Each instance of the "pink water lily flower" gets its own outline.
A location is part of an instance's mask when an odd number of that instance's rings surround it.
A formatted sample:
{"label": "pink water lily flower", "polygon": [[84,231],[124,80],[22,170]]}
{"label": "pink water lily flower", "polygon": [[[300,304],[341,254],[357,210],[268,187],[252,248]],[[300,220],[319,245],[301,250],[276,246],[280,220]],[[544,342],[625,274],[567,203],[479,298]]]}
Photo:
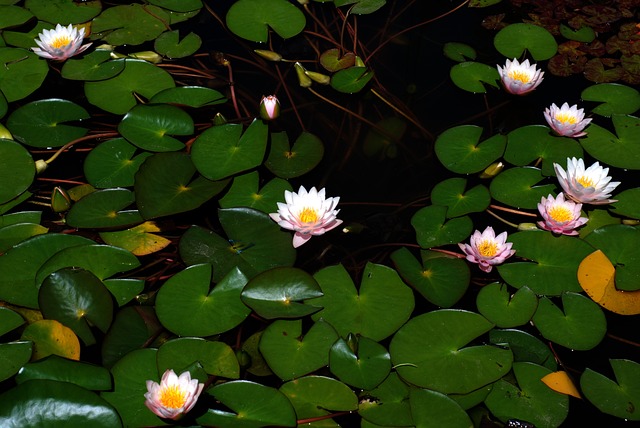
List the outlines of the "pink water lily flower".
{"label": "pink water lily flower", "polygon": [[512,61],[507,58],[505,67],[497,66],[499,74],[501,78],[504,87],[509,93],[517,95],[524,95],[534,90],[543,80],[544,72],[537,69],[536,64],[530,64],[528,59],[520,63],[515,57]]}
{"label": "pink water lily flower", "polygon": [[540,213],[544,220],[537,223],[542,229],[550,231],[554,233],[573,236],[579,234],[575,229],[585,224],[588,220],[588,218],[580,216],[582,205],[569,200],[565,200],[564,196],[561,192],[555,199],[550,193],[547,198],[542,197],[540,202],[537,206]]}
{"label": "pink water lily flower", "polygon": [[66,27],[57,24],[54,30],[43,30],[38,36],[35,41],[39,48],[32,48],[35,54],[44,58],[49,59],[63,61],[86,50],[92,43],[82,45],[85,33],[85,29],[81,27],[79,31],[70,24]]}
{"label": "pink water lily flower", "polygon": [[155,414],[160,417],[175,420],[179,419],[183,415],[191,410],[196,403],[198,398],[204,387],[204,383],[198,383],[198,379],[191,379],[191,374],[187,371],[183,373],[178,377],[172,369],[168,369],[163,375],[160,383],[149,380],[146,383],[148,392],[144,394],[145,399],[145,405]]}
{"label": "pink water lily flower", "polygon": [[567,158],[567,168],[566,172],[559,164],[554,163],[554,168],[559,182],[566,196],[577,202],[598,205],[616,202],[616,200],[610,199],[611,193],[621,182],[611,182],[611,177],[607,175],[610,168],[604,168],[597,162],[586,169],[583,159],[579,159],[575,158]]}
{"label": "pink water lily flower", "polygon": [[465,254],[468,261],[473,263],[477,263],[482,271],[486,272],[490,272],[493,266],[501,264],[515,253],[511,248],[513,244],[506,241],[507,237],[507,233],[503,232],[496,236],[493,228],[489,226],[482,233],[476,229],[470,239],[470,245],[459,243],[459,247]]}
{"label": "pink water lily flower", "polygon": [[568,137],[580,137],[588,134],[582,130],[593,120],[589,118],[584,119],[584,109],[578,109],[576,104],[570,107],[566,102],[559,108],[553,103],[550,108],[545,108],[544,115],[549,125],[558,135]]}
{"label": "pink water lily flower", "polygon": [[325,190],[324,188],[319,191],[314,187],[308,192],[302,185],[297,193],[285,191],[285,203],[277,202],[278,212],[270,214],[270,217],[279,224],[283,228],[295,231],[293,242],[293,246],[297,248],[308,241],[313,236],[321,235],[328,231],[333,229],[343,222],[336,218],[339,211],[335,209],[339,201],[339,197],[325,198]]}

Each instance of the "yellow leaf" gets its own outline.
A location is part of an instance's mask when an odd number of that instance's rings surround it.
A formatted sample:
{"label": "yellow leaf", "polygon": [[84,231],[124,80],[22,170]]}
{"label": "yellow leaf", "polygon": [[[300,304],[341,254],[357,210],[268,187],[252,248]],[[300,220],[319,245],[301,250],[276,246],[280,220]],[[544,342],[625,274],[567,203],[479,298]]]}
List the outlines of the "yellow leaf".
{"label": "yellow leaf", "polygon": [[148,221],[130,229],[114,232],[103,232],[99,235],[107,244],[117,246],[125,249],[138,256],[150,254],[163,249],[169,245],[171,241],[163,237],[149,232],[159,232],[160,230],[154,222]]}
{"label": "yellow leaf", "polygon": [[577,274],[579,283],[588,296],[597,303],[606,309],[615,313],[623,315],[635,315],[640,314],[640,291],[620,291],[615,286],[615,267],[601,250],[597,250],[589,255],[580,263]]}
{"label": "yellow leaf", "polygon": [[558,371],[549,374],[545,376],[541,379],[548,387],[558,392],[563,394],[570,395],[577,398],[582,398],[574,383],[565,371]]}

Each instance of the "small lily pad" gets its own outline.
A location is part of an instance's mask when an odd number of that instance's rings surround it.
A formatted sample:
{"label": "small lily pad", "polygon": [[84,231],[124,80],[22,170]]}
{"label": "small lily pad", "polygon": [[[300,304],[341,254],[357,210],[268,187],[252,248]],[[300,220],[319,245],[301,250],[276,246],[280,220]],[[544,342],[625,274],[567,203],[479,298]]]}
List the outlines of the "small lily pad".
{"label": "small lily pad", "polygon": [[267,42],[270,28],[281,37],[285,39],[295,36],[302,32],[306,24],[306,20],[302,11],[286,0],[238,0],[229,9],[226,16],[226,23],[231,31],[239,37],[256,42]]}
{"label": "small lily pad", "polygon": [[469,216],[464,216],[446,220],[447,207],[438,205],[432,205],[423,208],[416,212],[410,221],[416,232],[417,243],[424,249],[431,248],[443,245],[457,243],[466,239],[472,233],[473,224]]}
{"label": "small lily pad", "polygon": [[130,187],[134,185],[134,176],[137,171],[144,160],[152,154],[148,152],[143,152],[136,154],[136,147],[123,138],[115,138],[104,142],[92,149],[87,156],[83,164],[84,172],[88,182],[96,188]]}
{"label": "small lily pad", "polygon": [[555,193],[556,186],[553,184],[537,184],[545,179],[540,169],[532,167],[518,167],[505,170],[493,179],[490,185],[490,191],[493,198],[500,202],[519,209],[536,209],[542,198]]}
{"label": "small lily pad", "polygon": [[497,81],[501,78],[496,68],[481,63],[470,61],[465,61],[453,66],[450,71],[450,77],[454,84],[460,88],[469,92],[476,93],[486,93],[486,88],[484,83],[499,89]]}
{"label": "small lily pad", "polygon": [[538,302],[537,296],[526,286],[522,287],[510,296],[506,285],[502,284],[496,282],[483,287],[477,296],[476,301],[479,312],[498,327],[503,328],[515,327],[528,323],[533,316],[536,310]]}
{"label": "small lily pad", "polygon": [[586,137],[581,138],[580,142],[585,150],[592,156],[599,160],[600,162],[609,166],[632,169],[636,170],[640,168],[640,118],[632,116],[615,114],[611,117],[617,136],[608,130],[595,124],[590,124],[588,133]]}
{"label": "small lily pad", "polygon": [[185,144],[171,136],[186,136],[194,133],[194,122],[190,115],[177,107],[163,104],[136,105],[125,115],[118,126],[118,130],[122,136],[142,150],[157,152],[177,151],[183,148]]}
{"label": "small lily pad", "polygon": [[457,62],[463,62],[467,60],[467,59],[474,60],[476,59],[477,54],[474,48],[469,45],[465,43],[453,42],[448,42],[444,44],[443,51],[444,55],[448,58]]}
{"label": "small lily pad", "polygon": [[125,61],[121,60],[112,60],[111,55],[113,51],[105,49],[98,49],[85,55],[80,59],[68,59],[64,64],[61,70],[62,76],[66,79],[72,80],[93,81],[105,80],[114,77],[124,70],[125,66]]}
{"label": "small lily pad", "polygon": [[70,226],[82,228],[101,228],[125,226],[141,223],[144,221],[138,210],[132,209],[127,209],[133,204],[135,196],[133,192],[127,189],[121,188],[112,188],[93,192],[83,197],[71,207],[66,216],[66,221]]}
{"label": "small lily pad", "polygon": [[293,191],[292,187],[287,181],[277,177],[268,182],[259,190],[259,183],[260,179],[257,170],[249,173],[235,177],[231,186],[226,195],[219,200],[221,208],[246,207],[256,209],[268,214],[277,211],[277,202],[281,201],[285,191]]}
{"label": "small lily pad", "polygon": [[154,49],[160,54],[173,59],[186,57],[192,55],[200,48],[202,41],[198,35],[192,32],[188,34],[181,40],[179,38],[179,32],[178,30],[163,32],[154,42]]}
{"label": "small lily pad", "polygon": [[474,212],[482,212],[489,206],[491,199],[488,189],[483,185],[477,185],[469,190],[465,191],[467,180],[463,178],[451,178],[436,184],[432,190],[431,195],[431,199],[434,205],[442,205],[448,207],[446,217],[449,218],[462,216]]}
{"label": "small lily pad", "polygon": [[481,127],[470,125],[464,125],[450,128],[438,136],[435,145],[435,151],[437,156],[440,161],[446,168],[455,173],[464,174],[475,173],[481,171],[502,156],[506,143],[506,136],[497,134],[483,141],[480,141],[483,130]]}
{"label": "small lily pad", "polygon": [[613,114],[634,114],[640,107],[640,92],[634,88],[624,85],[612,83],[605,83],[590,86],[583,90],[581,94],[581,98],[586,101],[603,102],[591,110],[593,113],[610,118]]}
{"label": "small lily pad", "polygon": [[324,147],[320,139],[311,133],[306,132],[302,132],[291,148],[287,134],[283,132],[271,134],[271,148],[267,159],[264,164],[271,171],[279,177],[287,179],[300,176],[308,172],[318,165],[322,159],[324,152]]}
{"label": "small lily pad", "polygon": [[374,73],[372,70],[367,69],[367,67],[354,66],[349,68],[338,71],[332,75],[330,83],[333,88],[339,92],[351,94],[361,91],[373,77]]}
{"label": "small lily pad", "polygon": [[494,39],[494,44],[497,50],[503,55],[508,58],[520,58],[525,51],[529,52],[535,60],[539,61],[549,59],[557,52],[558,46],[552,34],[544,28],[533,24],[521,23],[515,23],[507,26],[498,32]]}

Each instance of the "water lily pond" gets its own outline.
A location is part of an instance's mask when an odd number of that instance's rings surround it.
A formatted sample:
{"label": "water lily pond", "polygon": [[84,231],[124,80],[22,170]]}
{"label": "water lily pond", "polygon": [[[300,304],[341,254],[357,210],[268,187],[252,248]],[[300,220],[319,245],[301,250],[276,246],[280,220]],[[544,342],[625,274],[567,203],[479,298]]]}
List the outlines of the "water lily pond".
{"label": "water lily pond", "polygon": [[636,187],[640,160],[640,27],[637,1],[421,0],[0,0],[0,427],[364,427],[513,427],[634,426],[640,419],[640,188]]}

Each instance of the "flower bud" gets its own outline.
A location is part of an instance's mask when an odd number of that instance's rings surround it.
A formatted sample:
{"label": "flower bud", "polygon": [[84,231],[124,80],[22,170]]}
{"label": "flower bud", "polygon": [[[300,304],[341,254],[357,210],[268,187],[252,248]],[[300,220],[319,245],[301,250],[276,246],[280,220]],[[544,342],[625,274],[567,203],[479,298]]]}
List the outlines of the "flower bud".
{"label": "flower bud", "polygon": [[57,213],[67,211],[71,206],[71,200],[68,194],[65,190],[60,187],[54,187],[51,198],[51,207],[53,211]]}
{"label": "flower bud", "polygon": [[535,223],[521,223],[519,224],[518,225],[518,231],[534,231],[539,230],[539,229]]}
{"label": "flower bud", "polygon": [[216,114],[214,117],[213,122],[214,126],[217,126],[226,124],[227,122],[226,118],[220,113],[216,113]]}
{"label": "flower bud", "polygon": [[314,81],[321,84],[326,85],[330,84],[330,76],[321,73],[310,71],[305,70],[305,74],[309,77]]}
{"label": "flower bud", "polygon": [[357,56],[355,58],[355,66],[358,67],[365,67],[365,65],[361,57]]}
{"label": "flower bud", "polygon": [[10,131],[0,123],[0,139],[4,139],[13,140],[13,137]]}
{"label": "flower bud", "polygon": [[299,81],[301,87],[306,88],[310,87],[312,85],[312,81],[308,75],[304,73],[306,71],[302,65],[298,62],[297,61],[294,65]]}
{"label": "flower bud", "polygon": [[276,96],[271,95],[269,96],[263,96],[260,105],[260,117],[265,120],[271,120],[275,119],[279,116],[280,112],[280,104]]}
{"label": "flower bud", "polygon": [[482,179],[485,179],[492,178],[499,174],[504,168],[504,163],[500,162],[495,162],[489,166],[481,173],[479,177]]}
{"label": "flower bud", "polygon": [[35,163],[36,173],[39,174],[46,170],[48,166],[47,162],[45,160],[39,159],[40,160],[36,160]]}
{"label": "flower bud", "polygon": [[139,59],[147,61],[154,64],[157,64],[162,62],[162,56],[157,53],[153,51],[140,51],[142,52],[137,52],[129,54],[128,57],[136,59]]}
{"label": "flower bud", "polygon": [[268,50],[263,50],[257,49],[253,51],[263,58],[267,60],[276,62],[280,61],[284,58],[276,52]]}

